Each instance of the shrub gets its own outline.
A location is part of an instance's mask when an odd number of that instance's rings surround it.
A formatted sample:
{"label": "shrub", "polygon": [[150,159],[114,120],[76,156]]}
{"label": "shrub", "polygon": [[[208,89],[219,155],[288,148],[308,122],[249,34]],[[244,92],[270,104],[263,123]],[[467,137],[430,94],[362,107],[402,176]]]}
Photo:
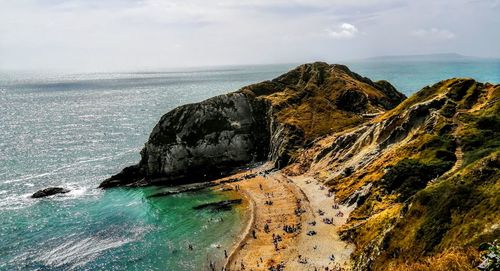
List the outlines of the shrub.
{"label": "shrub", "polygon": [[394,166],[389,169],[382,179],[382,186],[390,193],[396,192],[400,194],[399,200],[404,200],[413,195],[426,186],[429,181],[441,175],[453,166],[453,162],[438,160],[430,164],[425,164],[417,160],[405,158]]}

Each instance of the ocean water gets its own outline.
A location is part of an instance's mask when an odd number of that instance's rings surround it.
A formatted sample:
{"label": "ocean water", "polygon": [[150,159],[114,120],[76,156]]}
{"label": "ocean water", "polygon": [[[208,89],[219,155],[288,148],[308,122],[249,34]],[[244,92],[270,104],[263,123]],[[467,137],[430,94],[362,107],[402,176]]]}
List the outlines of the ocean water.
{"label": "ocean water", "polygon": [[438,61],[400,61],[396,60],[392,61],[354,61],[345,63],[354,71],[373,80],[379,80],[383,79],[389,81],[400,91],[408,96],[426,86],[434,84],[442,80],[457,77],[469,77],[481,82],[500,83],[500,59],[477,59],[465,60]]}
{"label": "ocean water", "polygon": [[[207,190],[160,198],[146,197],[161,188],[153,187],[137,189],[113,189],[105,191],[96,188],[101,181],[128,165],[138,162],[140,149],[161,115],[177,106],[198,101],[235,90],[242,86],[276,77],[296,65],[284,65],[248,66],[154,72],[77,74],[0,72],[0,270],[198,270],[211,259],[221,260],[224,248],[228,248],[243,226],[244,217],[238,210],[216,213],[191,209],[195,205],[226,199],[231,195]],[[472,77],[482,81],[500,83],[500,61],[483,61],[419,62],[355,62],[347,63],[352,70],[375,80],[386,79],[407,95],[425,86],[450,77]],[[29,199],[31,193],[49,186],[63,186],[73,190],[68,194],[42,199]],[[190,243],[194,245],[194,250],[187,249]]]}

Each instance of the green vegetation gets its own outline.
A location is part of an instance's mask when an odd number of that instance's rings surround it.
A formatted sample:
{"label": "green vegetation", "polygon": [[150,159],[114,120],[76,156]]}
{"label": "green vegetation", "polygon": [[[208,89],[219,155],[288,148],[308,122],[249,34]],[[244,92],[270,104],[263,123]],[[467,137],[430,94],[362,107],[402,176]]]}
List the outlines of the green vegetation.
{"label": "green vegetation", "polygon": [[494,241],[495,242],[482,244],[479,249],[483,251],[482,256],[481,254],[482,263],[477,267],[481,270],[487,271],[491,271],[500,270],[500,245],[496,240]]}
{"label": "green vegetation", "polygon": [[[500,159],[499,152],[475,162],[455,175],[449,178],[428,186],[416,193],[409,209],[406,214],[395,223],[394,227],[385,237],[384,241],[386,248],[383,254],[378,260],[376,266],[380,267],[387,263],[402,260],[406,262],[420,262],[422,254],[430,256],[445,253],[447,249],[458,247],[466,250],[477,247],[481,243],[493,240],[500,235],[500,229],[494,224],[498,222],[500,210],[500,195],[497,191],[500,187],[499,172]],[[470,270],[470,264],[468,268],[458,268],[452,270]],[[469,260],[461,259],[465,262],[470,262]]]}
{"label": "green vegetation", "polygon": [[405,200],[426,186],[429,181],[441,175],[453,166],[453,162],[449,161],[444,161],[437,159],[439,161],[427,164],[417,160],[409,159],[404,159],[396,164],[395,166],[389,168],[382,180],[382,185],[390,194],[395,192],[399,194],[399,199],[404,201]]}
{"label": "green vegetation", "polygon": [[[356,190],[371,183],[369,194],[358,200],[359,205],[350,215],[350,221],[341,231],[342,237],[353,242],[357,246],[353,256],[357,270],[419,270],[423,271],[438,270],[476,270],[481,262],[478,246],[500,238],[500,108],[500,85],[482,84],[470,79],[450,79],[423,89],[392,110],[378,117],[373,121],[377,125],[390,124],[385,135],[399,128],[401,137],[394,140],[391,145],[381,146],[386,148],[375,160],[351,173],[329,181],[340,197],[347,198]],[[415,111],[418,117],[413,119],[411,110]],[[427,106],[428,110],[418,110]],[[485,252],[482,261],[486,261]]]}
{"label": "green vegetation", "polygon": [[463,147],[465,164],[468,164],[476,160],[486,156],[499,148],[500,148],[500,106],[498,103],[486,110],[468,114],[464,114],[461,119],[465,124],[461,139]]}

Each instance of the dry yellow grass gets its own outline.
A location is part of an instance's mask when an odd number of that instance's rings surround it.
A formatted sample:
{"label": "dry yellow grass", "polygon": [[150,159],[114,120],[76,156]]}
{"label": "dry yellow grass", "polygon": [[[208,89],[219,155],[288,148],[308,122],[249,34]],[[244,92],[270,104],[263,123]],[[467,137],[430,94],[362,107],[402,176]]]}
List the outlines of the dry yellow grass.
{"label": "dry yellow grass", "polygon": [[433,256],[424,258],[421,261],[409,263],[393,263],[388,267],[387,271],[470,271],[477,270],[476,267],[479,263],[479,253],[474,249],[470,248],[468,249],[451,249]]}

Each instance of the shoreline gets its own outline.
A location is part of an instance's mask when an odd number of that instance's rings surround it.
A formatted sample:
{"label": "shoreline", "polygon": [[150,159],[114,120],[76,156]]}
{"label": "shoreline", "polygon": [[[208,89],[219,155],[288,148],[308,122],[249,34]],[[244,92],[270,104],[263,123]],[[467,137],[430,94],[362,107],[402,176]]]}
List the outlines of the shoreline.
{"label": "shoreline", "polygon": [[[245,216],[244,220],[246,225],[244,229],[238,234],[237,239],[234,243],[228,254],[228,256],[225,260],[223,267],[223,270],[227,270],[228,266],[235,256],[239,249],[250,236],[251,232],[251,229],[255,222],[255,214],[256,210],[255,203],[251,198],[249,194],[245,191],[241,192],[235,192],[243,196],[247,202],[247,206],[241,209],[248,209],[250,213],[242,215]],[[243,212],[246,210],[242,210]]]}
{"label": "shoreline", "polygon": [[[327,267],[331,270],[350,270],[350,255],[354,249],[353,245],[341,241],[336,230],[345,223],[350,212],[354,207],[337,204],[337,209],[327,207],[335,204],[334,196],[325,189],[320,183],[310,176],[299,176],[293,177],[284,175],[281,171],[266,172],[266,164],[258,167],[244,171],[217,181],[221,187],[230,187],[236,193],[243,197],[248,204],[241,210],[247,212],[246,224],[238,236],[225,261],[223,270],[282,270],[277,268],[283,267],[287,270],[320,270]],[[239,181],[224,184],[224,180],[240,177]],[[343,212],[342,218],[334,214],[339,212]],[[333,221],[327,224],[324,219]],[[249,178],[241,178],[244,176],[252,176]],[[320,209],[322,214],[317,214]]]}

